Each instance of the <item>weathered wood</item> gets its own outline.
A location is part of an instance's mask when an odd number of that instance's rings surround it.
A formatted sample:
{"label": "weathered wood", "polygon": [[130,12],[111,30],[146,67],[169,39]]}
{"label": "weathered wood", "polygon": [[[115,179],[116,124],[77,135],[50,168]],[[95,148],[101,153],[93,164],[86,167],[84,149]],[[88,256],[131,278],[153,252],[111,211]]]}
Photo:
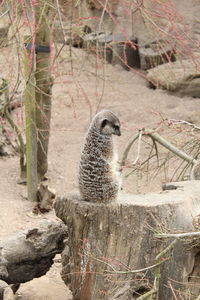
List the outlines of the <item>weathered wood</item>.
{"label": "weathered wood", "polygon": [[[50,130],[51,108],[52,80],[51,76],[50,49],[50,31],[51,27],[50,24],[52,20],[52,12],[51,1],[39,0],[35,8],[35,12],[37,28],[36,33],[36,39],[35,41],[37,49],[36,54],[36,69],[35,73],[36,87],[35,93],[36,101],[36,120],[38,136],[37,145],[37,170],[39,179],[43,179],[45,174],[48,169],[48,160],[47,162],[48,149]],[[41,47],[45,47],[46,51],[39,50]]]}
{"label": "weathered wood", "polygon": [[[173,183],[175,190],[168,190],[166,184],[164,192],[142,195],[121,195],[116,203],[107,205],[87,202],[81,200],[79,194],[72,194],[56,199],[55,210],[58,217],[62,219],[69,229],[69,237],[68,244],[63,253],[63,263],[62,278],[72,291],[75,300],[123,300],[136,299],[141,295],[148,293],[149,297],[154,294],[157,288],[158,299],[166,300],[173,299],[173,292],[177,295],[177,299],[187,291],[192,295],[194,289],[189,284],[192,271],[195,266],[195,255],[200,249],[198,241],[195,249],[183,241],[163,240],[154,237],[155,233],[193,231],[192,218],[199,213],[200,195],[199,181],[189,181],[187,182]],[[194,293],[198,297],[200,285]]]}
{"label": "weathered wood", "polygon": [[[37,193],[38,176],[37,175],[37,139],[36,116],[36,112],[35,91],[34,68],[34,59],[35,55],[33,50],[29,50],[25,48],[24,51],[24,73],[26,83],[25,88],[24,94],[25,102],[25,116],[26,130],[25,128],[26,134],[26,175],[27,181],[28,199],[31,201],[36,201],[37,199],[36,193]],[[25,46],[30,43],[31,39],[28,35],[24,39]]]}
{"label": "weathered wood", "polygon": [[4,281],[8,284],[16,284],[23,283],[45,274],[50,268],[53,262],[53,259],[56,254],[62,252],[64,245],[63,241],[67,234],[67,227],[59,222],[46,220],[34,228],[25,232],[16,234],[12,236],[0,238],[0,280]]}

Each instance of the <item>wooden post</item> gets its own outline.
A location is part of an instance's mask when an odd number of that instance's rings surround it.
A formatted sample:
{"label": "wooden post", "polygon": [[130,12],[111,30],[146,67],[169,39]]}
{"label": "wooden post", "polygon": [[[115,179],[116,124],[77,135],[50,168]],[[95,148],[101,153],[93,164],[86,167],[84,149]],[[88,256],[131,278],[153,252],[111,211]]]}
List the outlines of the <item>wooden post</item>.
{"label": "wooden post", "polygon": [[45,173],[47,172],[48,166],[47,158],[48,150],[49,138],[50,130],[51,108],[51,96],[52,82],[50,68],[50,23],[52,18],[51,13],[50,1],[43,0],[39,0],[35,7],[36,27],[36,72],[35,70],[36,87],[35,93],[36,99],[36,120],[38,133],[37,154],[37,158],[38,176],[40,180],[44,178]]}
{"label": "wooden post", "polygon": [[[36,117],[35,110],[36,105],[35,98],[35,91],[34,68],[34,51],[31,53],[32,50],[28,50],[28,46],[24,51],[24,72],[26,85],[24,94],[25,102],[25,114],[26,148],[26,175],[27,179],[28,199],[32,201],[36,201],[37,197],[36,197],[38,181],[37,170],[37,140]],[[24,40],[25,45],[30,44],[31,38],[27,35]]]}

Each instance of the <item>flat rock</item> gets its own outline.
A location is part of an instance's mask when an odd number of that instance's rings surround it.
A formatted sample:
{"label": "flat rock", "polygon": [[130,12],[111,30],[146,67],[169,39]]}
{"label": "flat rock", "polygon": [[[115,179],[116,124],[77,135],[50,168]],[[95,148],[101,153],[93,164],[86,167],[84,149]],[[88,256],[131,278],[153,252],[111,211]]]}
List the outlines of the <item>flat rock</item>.
{"label": "flat rock", "polygon": [[149,70],[147,75],[147,79],[152,86],[159,88],[165,89],[171,92],[174,92],[181,96],[190,96],[200,98],[200,71],[199,67],[200,61],[200,57],[197,58],[184,60],[180,61],[172,62],[161,65]]}

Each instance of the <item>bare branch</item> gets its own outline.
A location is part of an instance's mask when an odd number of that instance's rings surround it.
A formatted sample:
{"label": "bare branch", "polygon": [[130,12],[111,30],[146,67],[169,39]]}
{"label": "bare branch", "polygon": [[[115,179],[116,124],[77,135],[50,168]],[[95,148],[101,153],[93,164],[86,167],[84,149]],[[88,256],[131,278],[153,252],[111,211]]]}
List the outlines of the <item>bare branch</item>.
{"label": "bare branch", "polygon": [[[120,274],[133,274],[143,272],[154,268],[160,265],[164,262],[167,260],[165,260],[160,262],[159,262],[153,265],[140,269],[134,270],[130,270],[124,271],[116,270],[113,268],[115,272],[113,273]],[[106,272],[111,273],[113,272],[106,271]]]}
{"label": "bare branch", "polygon": [[161,252],[156,256],[156,260],[158,260],[162,257],[173,248],[176,243],[177,243],[178,239],[173,240],[162,252]]}
{"label": "bare branch", "polygon": [[139,131],[128,144],[123,154],[122,160],[121,162],[121,166],[124,166],[125,164],[125,162],[129,153],[130,150],[135,141],[137,140],[139,136]]}
{"label": "bare branch", "polygon": [[200,236],[200,231],[196,231],[198,232],[193,232],[181,233],[161,234],[155,234],[154,236],[157,238],[180,238],[191,237]]}
{"label": "bare branch", "polygon": [[145,133],[150,136],[154,139],[160,144],[175,154],[181,158],[185,160],[193,165],[198,161],[192,157],[188,155],[187,154],[170,143],[165,139],[162,137],[157,133],[153,131],[145,130]]}
{"label": "bare branch", "polygon": [[173,289],[170,281],[168,281],[169,286],[171,290],[175,300],[178,300],[175,293]]}
{"label": "bare branch", "polygon": [[144,268],[133,270],[127,270],[125,271],[117,270],[111,265],[102,260],[98,259],[93,257],[93,259],[103,263],[109,266],[113,271],[113,272],[106,270],[106,273],[113,274],[133,274],[143,272],[154,268],[158,266],[164,262],[164,261],[159,262],[155,264]]}
{"label": "bare branch", "polygon": [[171,122],[175,124],[180,124],[187,125],[191,127],[193,127],[193,129],[200,130],[200,127],[199,127],[194,124],[187,121],[183,120],[169,119],[169,122]]}
{"label": "bare branch", "polygon": [[155,294],[156,292],[157,294],[157,290],[153,288],[154,289],[152,289],[146,293],[137,298],[137,300],[142,300],[149,299],[150,296]]}
{"label": "bare branch", "polygon": [[138,144],[137,151],[137,155],[133,163],[133,165],[136,165],[137,161],[138,162],[140,155],[141,145],[142,131],[143,130],[139,130]]}

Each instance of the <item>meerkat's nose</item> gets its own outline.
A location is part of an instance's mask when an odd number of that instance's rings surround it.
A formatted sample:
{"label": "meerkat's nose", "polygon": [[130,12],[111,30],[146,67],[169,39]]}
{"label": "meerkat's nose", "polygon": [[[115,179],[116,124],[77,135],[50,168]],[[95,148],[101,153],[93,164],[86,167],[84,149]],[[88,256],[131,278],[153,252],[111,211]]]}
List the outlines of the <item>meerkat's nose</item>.
{"label": "meerkat's nose", "polygon": [[118,128],[115,133],[116,135],[121,136],[121,133],[120,128]]}

